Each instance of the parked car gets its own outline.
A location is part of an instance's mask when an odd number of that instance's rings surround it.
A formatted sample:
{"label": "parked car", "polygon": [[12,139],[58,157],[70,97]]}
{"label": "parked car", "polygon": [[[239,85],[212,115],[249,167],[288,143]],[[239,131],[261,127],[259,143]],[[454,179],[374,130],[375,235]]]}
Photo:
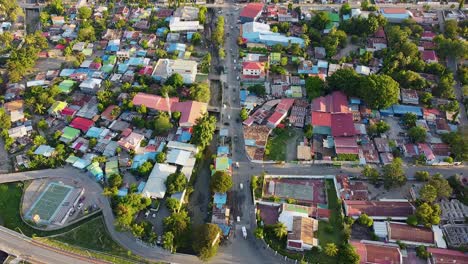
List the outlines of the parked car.
{"label": "parked car", "polygon": [[83,203],[79,203],[77,209],[78,210],[79,210],[83,207]]}
{"label": "parked car", "polygon": [[160,234],[157,238],[156,244],[159,245],[161,245],[162,241],[162,237]]}
{"label": "parked car", "polygon": [[149,210],[145,212],[145,217],[147,218],[149,216],[150,212]]}

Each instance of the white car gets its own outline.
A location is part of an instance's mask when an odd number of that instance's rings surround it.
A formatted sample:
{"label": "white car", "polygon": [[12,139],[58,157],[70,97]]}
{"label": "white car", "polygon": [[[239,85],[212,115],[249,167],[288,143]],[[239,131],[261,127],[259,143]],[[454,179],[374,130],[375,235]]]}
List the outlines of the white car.
{"label": "white car", "polygon": [[240,80],[240,76],[237,76],[237,80]]}
{"label": "white car", "polygon": [[145,212],[145,217],[147,218],[149,216],[150,212],[149,210]]}
{"label": "white car", "polygon": [[79,210],[83,207],[83,203],[79,203],[77,209],[78,210]]}
{"label": "white car", "polygon": [[240,183],[240,189],[243,190],[243,185],[244,184]]}

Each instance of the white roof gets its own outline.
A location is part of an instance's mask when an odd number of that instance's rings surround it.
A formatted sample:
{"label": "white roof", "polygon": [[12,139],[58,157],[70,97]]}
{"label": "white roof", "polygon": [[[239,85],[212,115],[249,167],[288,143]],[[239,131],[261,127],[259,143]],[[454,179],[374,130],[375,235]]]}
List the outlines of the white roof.
{"label": "white roof", "polygon": [[286,226],[288,231],[292,231],[293,227],[293,217],[295,216],[308,217],[308,214],[294,211],[288,211],[284,210],[279,216],[278,221],[284,223]]}
{"label": "white roof", "polygon": [[171,17],[169,22],[169,26],[170,30],[174,32],[179,31],[196,31],[198,30],[200,26],[199,21],[182,21],[181,22],[180,17]]}
{"label": "white roof", "polygon": [[359,64],[356,68],[356,72],[360,74],[367,75],[371,74],[370,73],[370,68],[366,66],[360,65]]}
{"label": "white roof", "polygon": [[153,169],[143,190],[141,195],[151,198],[164,198],[166,190],[165,182],[167,178],[170,174],[175,173],[178,167],[172,165],[156,163],[153,168]]}
{"label": "white roof", "polygon": [[175,141],[169,141],[167,145],[167,148],[172,149],[178,149],[193,152],[191,153],[196,153],[198,152],[198,148],[195,145],[181,142]]}
{"label": "white roof", "polygon": [[271,33],[270,28],[271,27],[267,24],[256,22],[247,22],[242,25],[242,32],[243,34],[248,33],[258,32],[263,33]]}
{"label": "white roof", "polygon": [[447,248],[447,245],[445,240],[444,240],[442,231],[439,226],[435,225],[432,226],[432,231],[434,232],[435,242],[438,248]]}
{"label": "white roof", "polygon": [[379,237],[384,238],[388,237],[387,222],[376,222],[376,220],[373,224],[374,233]]}
{"label": "white roof", "polygon": [[179,165],[184,166],[186,165],[189,158],[190,158],[191,152],[183,150],[177,149],[170,149],[167,156],[167,163],[175,164]]}

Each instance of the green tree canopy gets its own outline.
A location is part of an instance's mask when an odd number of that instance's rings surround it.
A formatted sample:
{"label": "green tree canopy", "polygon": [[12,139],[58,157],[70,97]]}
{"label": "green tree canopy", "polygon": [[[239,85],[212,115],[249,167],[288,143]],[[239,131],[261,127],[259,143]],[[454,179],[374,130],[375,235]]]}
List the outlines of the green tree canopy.
{"label": "green tree canopy", "polygon": [[338,248],[335,243],[327,243],[324,248],[324,251],[327,256],[336,256],[338,253]]}
{"label": "green tree canopy", "polygon": [[354,69],[350,68],[343,68],[345,69],[340,69],[327,78],[328,87],[333,90],[339,90],[343,91],[346,95],[351,96],[359,96],[360,83],[361,77],[356,73]]}
{"label": "green tree canopy", "polygon": [[166,180],[166,186],[168,194],[172,194],[176,192],[180,192],[184,190],[186,186],[187,182],[187,179],[184,174],[180,172],[176,172],[169,175]]}
{"label": "green tree canopy", "polygon": [[88,7],[87,6],[83,6],[78,9],[78,17],[81,19],[88,19],[90,18],[92,14],[92,10]]}
{"label": "green tree canopy", "polygon": [[415,174],[415,176],[416,180],[421,181],[428,181],[430,177],[430,175],[428,171],[417,171]]}
{"label": "green tree canopy", "polygon": [[228,190],[232,188],[233,184],[232,177],[227,172],[223,171],[217,171],[212,175],[211,182],[211,188],[212,192],[226,193]]}
{"label": "green tree canopy", "polygon": [[427,226],[435,225],[439,224],[440,220],[441,210],[438,204],[431,205],[427,203],[422,203],[421,205],[417,207],[416,212],[416,216],[418,219],[419,223],[424,225]]}
{"label": "green tree canopy", "polygon": [[371,227],[373,224],[373,219],[371,218],[366,214],[361,214],[359,217],[358,222],[362,225],[369,227]]}
{"label": "green tree canopy", "polygon": [[160,112],[154,121],[154,130],[157,135],[163,135],[167,133],[168,131],[172,129],[173,125],[170,120],[170,118],[168,114],[164,112]]}
{"label": "green tree canopy", "polygon": [[405,184],[407,179],[405,173],[403,169],[403,163],[401,159],[402,158],[395,158],[391,163],[383,166],[382,173],[384,181],[384,187],[389,188],[401,186]]}
{"label": "green tree canopy", "polygon": [[367,178],[370,182],[375,184],[376,183],[378,182],[380,175],[377,169],[369,166],[368,164],[367,167],[366,165],[362,171],[362,175]]}
{"label": "green tree canopy", "polygon": [[419,194],[420,198],[424,201],[430,203],[434,202],[437,197],[437,191],[434,186],[430,185],[431,184],[426,184],[420,189]]}
{"label": "green tree canopy", "polygon": [[262,97],[266,95],[266,93],[265,86],[261,84],[254,84],[256,85],[249,86],[248,89],[249,92],[254,94],[260,97]]}
{"label": "green tree canopy", "polygon": [[242,120],[243,121],[247,119],[248,119],[249,115],[249,113],[247,109],[246,108],[242,108],[240,112],[240,116]]}
{"label": "green tree canopy", "polygon": [[393,80],[390,76],[382,74],[377,75],[372,74],[362,79],[360,92],[361,96],[371,108],[376,109],[384,109],[393,105],[398,102],[399,98],[399,86],[397,82]]}
{"label": "green tree canopy", "polygon": [[177,212],[179,210],[180,204],[179,200],[170,197],[166,199],[166,207],[172,212]]}
{"label": "green tree canopy", "polygon": [[281,239],[287,235],[287,228],[285,224],[281,222],[279,222],[273,226],[273,231],[276,237]]}
{"label": "green tree canopy", "polygon": [[308,77],[305,82],[305,86],[307,94],[307,97],[311,100],[322,95],[324,93],[325,87],[325,82],[321,79],[319,77],[313,76],[312,77]]}
{"label": "green tree canopy", "polygon": [[442,139],[445,143],[449,144],[450,148],[451,156],[457,161],[464,161],[468,160],[468,136],[462,133],[465,133],[463,132],[449,132],[451,133],[444,134],[442,135]]}
{"label": "green tree canopy", "polygon": [[193,100],[201,102],[207,103],[210,101],[211,95],[210,89],[207,83],[198,83],[193,85],[192,85],[190,89],[190,98]]}
{"label": "green tree canopy", "polygon": [[434,187],[437,191],[437,198],[440,199],[444,198],[448,198],[452,195],[453,191],[453,190],[448,181],[440,174],[434,174],[429,180],[428,184]]}
{"label": "green tree canopy", "polygon": [[426,138],[426,129],[420,126],[413,126],[415,127],[411,127],[408,131],[408,134],[411,140],[415,143],[420,143],[425,142]]}
{"label": "green tree canopy", "polygon": [[217,121],[215,117],[207,114],[205,114],[205,115],[198,119],[197,118],[196,124],[193,129],[193,133],[192,137],[191,142],[196,145],[202,150],[204,150],[206,146],[208,146],[210,143],[213,137],[214,131],[215,133],[216,125]]}
{"label": "green tree canopy", "polygon": [[198,257],[204,261],[206,261],[216,255],[222,232],[218,225],[209,223],[206,223],[196,229],[196,232],[193,233],[193,242],[192,246],[194,251],[197,253]]}
{"label": "green tree canopy", "polygon": [[179,74],[178,73],[174,73],[165,81],[165,85],[169,85],[173,87],[178,88],[182,87],[184,83],[183,77]]}

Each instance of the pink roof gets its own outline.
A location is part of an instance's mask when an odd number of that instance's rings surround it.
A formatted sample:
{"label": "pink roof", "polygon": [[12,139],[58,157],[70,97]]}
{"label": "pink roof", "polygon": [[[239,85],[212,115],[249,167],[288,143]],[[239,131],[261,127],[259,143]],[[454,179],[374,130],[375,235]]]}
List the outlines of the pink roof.
{"label": "pink roof", "polygon": [[375,37],[380,38],[386,38],[386,36],[383,28],[381,26],[374,34]]}
{"label": "pink roof", "polygon": [[179,122],[180,124],[185,123],[195,124],[196,120],[204,114],[207,110],[207,104],[205,103],[194,101],[186,101],[184,102],[177,102],[172,105],[172,111],[178,111],[182,114],[181,115]]}
{"label": "pink roof", "polygon": [[407,13],[406,9],[402,8],[383,8],[381,9],[384,14],[407,14]]}
{"label": "pink roof", "polygon": [[139,92],[141,93],[136,94],[132,101],[135,106],[144,105],[148,108],[150,109],[167,112],[171,109],[173,104],[179,101],[179,98],[175,97],[172,97],[167,99],[157,95],[148,94]]}
{"label": "pink roof", "polygon": [[336,91],[329,95],[316,98],[312,101],[312,111],[326,112],[335,113],[345,113],[349,112],[349,110],[347,98],[345,94],[339,91]]}
{"label": "pink roof", "polygon": [[459,251],[446,249],[436,248],[428,248],[427,251],[432,254],[433,263],[436,264],[459,264],[468,263],[468,255],[464,253]]}
{"label": "pink roof", "polygon": [[427,160],[434,160],[435,158],[435,156],[432,150],[429,146],[428,144],[424,143],[418,143],[418,147],[421,152],[423,152]]}
{"label": "pink roof", "polygon": [[108,120],[115,120],[115,117],[111,115],[113,114],[112,113],[113,109],[117,107],[116,105],[109,105],[101,114],[101,118]]}
{"label": "pink roof", "polygon": [[421,36],[423,38],[433,38],[437,35],[436,34],[430,31],[424,31]]}
{"label": "pink roof", "polygon": [[422,51],[422,59],[425,61],[431,60],[432,61],[436,61],[438,60],[436,54],[434,50],[426,50]]}
{"label": "pink roof", "polygon": [[424,116],[429,115],[441,116],[441,114],[439,110],[437,109],[433,109],[423,108],[423,112]]}
{"label": "pink roof", "polygon": [[331,117],[331,128],[332,136],[336,137],[337,136],[352,136],[356,134],[356,131],[354,125],[353,118],[353,114],[351,113],[336,113],[338,114],[333,114]]}
{"label": "pink roof", "polygon": [[261,3],[249,3],[243,8],[240,14],[240,18],[241,17],[255,18],[262,10],[264,5]]}
{"label": "pink roof", "polygon": [[77,111],[71,108],[67,107],[65,108],[61,111],[62,116],[63,115],[68,116],[73,116],[76,112]]}
{"label": "pink roof", "polygon": [[76,117],[75,120],[74,118],[70,124],[71,127],[78,129],[85,133],[94,125],[94,121],[84,118],[80,117]]}
{"label": "pink roof", "polygon": [[416,149],[414,144],[405,144],[404,147],[405,150],[407,155],[411,157],[416,156],[418,154],[417,149]]}
{"label": "pink roof", "polygon": [[293,99],[281,99],[281,100],[277,106],[275,111],[281,112],[285,112],[289,111],[289,110],[292,106],[293,105],[295,100]]}
{"label": "pink roof", "polygon": [[254,70],[263,70],[264,68],[264,64],[260,62],[243,62],[243,69]]}
{"label": "pink roof", "polygon": [[357,148],[358,146],[356,142],[356,138],[352,137],[335,137],[334,139],[336,148],[337,147],[355,147]]}
{"label": "pink roof", "polygon": [[331,125],[331,115],[330,113],[318,112],[312,112],[312,125],[315,126],[325,126],[330,127]]}

